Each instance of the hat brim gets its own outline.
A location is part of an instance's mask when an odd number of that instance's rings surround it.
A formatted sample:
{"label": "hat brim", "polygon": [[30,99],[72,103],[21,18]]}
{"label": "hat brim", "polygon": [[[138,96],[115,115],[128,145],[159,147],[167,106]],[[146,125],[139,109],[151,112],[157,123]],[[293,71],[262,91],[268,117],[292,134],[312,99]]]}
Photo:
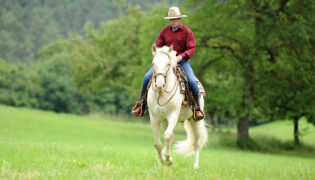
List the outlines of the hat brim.
{"label": "hat brim", "polygon": [[187,17],[187,15],[179,15],[181,16],[171,17],[164,17],[164,19],[178,19]]}

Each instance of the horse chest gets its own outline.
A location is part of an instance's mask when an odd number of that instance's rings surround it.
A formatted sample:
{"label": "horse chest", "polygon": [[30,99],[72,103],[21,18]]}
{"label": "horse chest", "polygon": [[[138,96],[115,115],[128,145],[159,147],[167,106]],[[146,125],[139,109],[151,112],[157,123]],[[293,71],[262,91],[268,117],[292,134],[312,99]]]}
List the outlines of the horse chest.
{"label": "horse chest", "polygon": [[158,106],[160,105],[155,104],[151,106],[149,104],[149,110],[150,112],[154,112],[156,114],[168,114],[178,109],[178,104],[174,103],[171,103],[171,102],[163,106]]}

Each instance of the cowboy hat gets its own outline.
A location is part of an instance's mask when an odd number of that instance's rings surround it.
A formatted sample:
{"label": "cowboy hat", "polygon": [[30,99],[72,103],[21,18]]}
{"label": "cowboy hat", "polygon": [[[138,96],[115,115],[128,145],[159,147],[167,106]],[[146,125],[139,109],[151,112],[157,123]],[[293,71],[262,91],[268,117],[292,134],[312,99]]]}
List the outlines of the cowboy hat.
{"label": "cowboy hat", "polygon": [[168,17],[164,17],[164,19],[176,19],[180,18],[187,17],[187,15],[181,15],[178,7],[171,7],[168,12]]}

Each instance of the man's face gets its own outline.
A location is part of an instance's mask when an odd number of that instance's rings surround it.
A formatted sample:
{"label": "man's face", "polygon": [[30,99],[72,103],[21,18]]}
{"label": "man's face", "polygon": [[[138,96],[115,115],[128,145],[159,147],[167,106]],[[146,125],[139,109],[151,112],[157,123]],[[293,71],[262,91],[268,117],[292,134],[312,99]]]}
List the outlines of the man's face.
{"label": "man's face", "polygon": [[181,21],[180,17],[179,19],[170,19],[170,25],[174,28],[178,26],[181,22]]}

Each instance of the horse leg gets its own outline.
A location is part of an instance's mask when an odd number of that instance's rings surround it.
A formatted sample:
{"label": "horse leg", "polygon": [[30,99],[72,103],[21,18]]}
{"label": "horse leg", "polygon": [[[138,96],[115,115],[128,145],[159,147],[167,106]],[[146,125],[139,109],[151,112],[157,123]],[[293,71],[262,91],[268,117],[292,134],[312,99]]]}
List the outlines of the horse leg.
{"label": "horse leg", "polygon": [[170,153],[170,147],[174,139],[173,131],[177,123],[178,119],[178,113],[175,113],[171,114],[167,120],[168,120],[168,125],[165,132],[164,133],[165,144],[165,148],[163,149],[162,156],[164,156],[165,160],[168,165],[171,165],[173,161],[171,156]]}
{"label": "horse leg", "polygon": [[192,124],[194,135],[194,144],[195,158],[194,168],[198,168],[199,164],[199,156],[202,144],[201,145],[200,139],[202,135],[201,129],[203,125],[202,122],[203,124],[202,120],[195,122],[194,121],[192,118],[190,121],[191,125]]}
{"label": "horse leg", "polygon": [[160,122],[158,121],[156,121],[151,118],[150,117],[151,122],[151,126],[153,131],[154,137],[155,147],[157,151],[159,159],[160,164],[161,163],[163,162],[162,159],[162,144],[160,138]]}
{"label": "horse leg", "polygon": [[[163,131],[165,132],[168,126],[168,121],[166,120],[164,121],[163,122]],[[171,144],[174,142],[175,138],[175,134],[172,135]],[[165,148],[164,146],[164,148],[163,151]]]}

